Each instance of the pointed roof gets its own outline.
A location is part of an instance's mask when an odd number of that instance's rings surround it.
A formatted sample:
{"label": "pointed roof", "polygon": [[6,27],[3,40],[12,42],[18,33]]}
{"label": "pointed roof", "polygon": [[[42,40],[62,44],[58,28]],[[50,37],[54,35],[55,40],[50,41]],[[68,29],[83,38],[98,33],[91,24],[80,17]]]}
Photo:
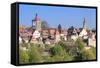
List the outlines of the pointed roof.
{"label": "pointed roof", "polygon": [[83,24],[83,28],[86,29],[87,27],[86,22],[86,18],[84,18]]}
{"label": "pointed roof", "polygon": [[33,21],[39,21],[41,19],[37,16],[39,15],[36,13],[35,18],[34,17]]}

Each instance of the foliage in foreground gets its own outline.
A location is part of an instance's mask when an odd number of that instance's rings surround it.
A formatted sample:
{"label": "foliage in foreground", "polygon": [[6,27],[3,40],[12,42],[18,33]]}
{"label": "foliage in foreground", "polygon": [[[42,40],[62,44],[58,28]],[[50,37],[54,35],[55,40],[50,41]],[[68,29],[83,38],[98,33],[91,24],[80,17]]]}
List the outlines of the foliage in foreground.
{"label": "foliage in foreground", "polygon": [[29,57],[27,51],[25,51],[21,49],[19,49],[19,62],[22,63],[28,63],[29,61]]}
{"label": "foliage in foreground", "polygon": [[29,50],[28,52],[29,58],[29,62],[32,63],[38,63],[42,61],[42,58],[38,48],[36,45],[32,45]]}
{"label": "foliage in foreground", "polygon": [[[36,63],[51,62],[56,62],[71,61],[79,61],[88,60],[92,60],[96,59],[96,48],[92,47],[90,49],[86,50],[84,47],[84,43],[81,41],[83,40],[77,39],[75,43],[75,45],[71,46],[70,46],[64,42],[62,41],[59,42],[54,45],[56,46],[50,47],[46,45],[43,46],[45,47],[40,47],[38,46],[40,45],[31,43],[29,44],[24,44],[26,45],[21,47],[26,47],[27,50],[22,50],[24,49],[18,48],[20,49],[19,52],[19,59],[20,63]],[[48,52],[50,55],[44,56],[43,57],[45,50],[46,50],[49,49]],[[22,45],[24,45],[23,43]]]}
{"label": "foliage in foreground", "polygon": [[51,58],[53,59],[50,59],[54,62],[61,61],[71,61],[73,59],[71,55],[66,52],[66,51],[61,45],[57,44],[52,48],[51,49],[52,57]]}
{"label": "foliage in foreground", "polygon": [[95,60],[96,58],[96,52],[95,48],[91,48],[88,50],[86,50],[82,52],[82,59],[85,60]]}

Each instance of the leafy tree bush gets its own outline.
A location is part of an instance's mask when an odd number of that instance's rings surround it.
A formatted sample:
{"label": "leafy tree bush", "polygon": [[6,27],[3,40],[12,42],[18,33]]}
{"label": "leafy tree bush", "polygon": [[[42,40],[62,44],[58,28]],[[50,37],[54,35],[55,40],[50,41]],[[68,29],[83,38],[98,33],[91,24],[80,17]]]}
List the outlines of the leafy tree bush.
{"label": "leafy tree bush", "polygon": [[62,56],[58,55],[53,55],[51,58],[52,63],[53,62],[57,62],[66,61],[72,61],[73,59],[73,57],[67,53],[66,54]]}
{"label": "leafy tree bush", "polygon": [[27,51],[20,49],[19,50],[19,62],[22,63],[28,63],[29,61],[29,57]]}
{"label": "leafy tree bush", "polygon": [[65,61],[69,61],[73,60],[73,57],[68,53],[66,51],[62,46],[63,44],[60,45],[59,43],[62,43],[60,42],[56,44],[55,45],[52,49],[51,47],[51,52],[53,56],[52,55],[51,59],[52,62]]}
{"label": "leafy tree bush", "polygon": [[[63,41],[58,41],[60,42],[53,44],[56,45],[52,47],[48,45],[45,45],[45,48],[42,47],[38,44],[28,43],[30,44],[23,44],[25,43],[21,44],[23,46],[21,47],[25,47],[28,49],[26,50],[21,50],[23,49],[19,48],[19,59],[20,63],[35,63],[50,62],[54,62],[69,61],[76,61],[91,60],[96,59],[96,48],[92,47],[91,48],[87,50],[84,48],[84,44],[82,40],[81,39],[77,39],[75,43],[75,46],[70,46]],[[49,53],[51,54],[49,55],[44,55],[45,50]]]}
{"label": "leafy tree bush", "polygon": [[85,49],[84,48],[84,44],[82,40],[83,39],[78,38],[75,43],[76,48],[75,53],[76,51],[76,56],[74,56],[74,60],[79,61],[83,60],[82,59],[82,53]]}
{"label": "leafy tree bush", "polygon": [[67,53],[66,54],[63,59],[63,61],[70,61],[74,60],[73,56]]}
{"label": "leafy tree bush", "polygon": [[66,43],[67,42],[59,41],[58,44],[66,51],[66,55],[71,57],[72,60],[73,58],[76,54],[77,51],[76,46],[71,46]]}
{"label": "leafy tree bush", "polygon": [[65,43],[67,42],[59,41],[57,44],[61,46],[66,52],[70,52],[72,49],[72,47],[67,44]]}
{"label": "leafy tree bush", "polygon": [[62,56],[66,54],[65,50],[59,45],[56,44],[55,46],[51,48],[51,52],[53,55],[57,55]]}
{"label": "leafy tree bush", "polygon": [[84,44],[82,40],[78,38],[75,43],[75,44],[77,47],[80,53],[83,49],[84,51]]}
{"label": "leafy tree bush", "polygon": [[93,46],[90,50],[92,51],[95,56],[96,56],[96,48],[94,47]]}
{"label": "leafy tree bush", "polygon": [[59,56],[60,55],[55,55],[51,57],[51,62],[59,62],[63,61],[63,57]]}
{"label": "leafy tree bush", "polygon": [[66,46],[66,44],[62,41],[60,41],[56,44],[62,46],[64,49]]}
{"label": "leafy tree bush", "polygon": [[84,48],[84,44],[81,39],[77,39],[76,43],[77,49],[77,56],[75,56],[75,60],[91,60],[96,59],[96,49],[94,48],[93,47],[87,50]]}
{"label": "leafy tree bush", "polygon": [[84,50],[82,53],[82,60],[92,60],[96,59],[96,53],[95,53],[93,48],[88,49],[90,50]]}
{"label": "leafy tree bush", "polygon": [[38,63],[42,62],[42,57],[37,46],[38,45],[31,44],[31,47],[30,47],[28,52],[29,56],[29,62],[32,63]]}
{"label": "leafy tree bush", "polygon": [[52,62],[51,57],[49,56],[43,56],[43,62]]}

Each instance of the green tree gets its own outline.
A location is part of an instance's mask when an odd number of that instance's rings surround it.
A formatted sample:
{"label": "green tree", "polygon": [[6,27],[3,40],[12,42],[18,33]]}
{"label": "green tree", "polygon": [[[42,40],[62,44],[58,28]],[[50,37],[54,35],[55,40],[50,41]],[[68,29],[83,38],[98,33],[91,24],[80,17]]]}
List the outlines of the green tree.
{"label": "green tree", "polygon": [[74,60],[73,56],[68,53],[67,52],[63,59],[63,61],[70,61]]}
{"label": "green tree", "polygon": [[[53,62],[57,62],[66,61],[72,61],[73,59],[73,57],[67,53],[63,55],[53,55],[51,58],[52,63]],[[63,53],[63,52],[62,51],[62,53]]]}
{"label": "green tree", "polygon": [[78,38],[75,43],[76,49],[75,53],[76,51],[76,55],[74,56],[74,60],[79,61],[83,60],[82,59],[82,54],[85,49],[84,48],[84,44],[82,40],[83,39]]}
{"label": "green tree", "polygon": [[62,48],[66,50],[66,52],[69,52],[70,48],[71,50],[70,46],[63,41],[59,41],[57,44],[61,46]]}
{"label": "green tree", "polygon": [[62,56],[66,54],[65,50],[59,45],[56,44],[55,46],[51,48],[51,52],[53,55],[57,55]]}
{"label": "green tree", "polygon": [[91,47],[90,50],[92,51],[95,56],[96,56],[96,48],[95,47]]}
{"label": "green tree", "polygon": [[58,44],[62,42],[60,42],[56,44],[55,45],[53,48],[51,48],[52,57],[51,58],[52,62],[65,61],[72,61],[73,59],[73,57],[68,53],[66,51],[62,46],[63,44],[62,45]]}
{"label": "green tree", "polygon": [[77,47],[79,52],[82,52],[80,51],[84,50],[84,44],[82,40],[83,39],[80,39],[78,38],[75,43],[75,44]]}
{"label": "green tree", "polygon": [[29,61],[29,57],[27,51],[20,49],[19,50],[19,62],[22,63],[28,63]]}
{"label": "green tree", "polygon": [[77,39],[76,43],[77,49],[77,56],[75,56],[75,60],[82,60],[80,61],[85,60],[91,60],[96,59],[96,49],[94,48],[93,47],[87,50],[84,48],[84,44],[81,39]]}
{"label": "green tree", "polygon": [[95,53],[93,48],[88,49],[90,50],[84,50],[82,53],[82,60],[92,60],[96,59],[96,53]]}
{"label": "green tree", "polygon": [[59,62],[63,61],[63,57],[59,56],[60,55],[55,55],[51,57],[51,62]]}
{"label": "green tree", "polygon": [[29,62],[32,63],[41,63],[42,62],[42,58],[41,53],[40,53],[38,48],[36,44],[34,45],[35,44],[31,44],[31,47],[30,47],[28,52],[29,56]]}

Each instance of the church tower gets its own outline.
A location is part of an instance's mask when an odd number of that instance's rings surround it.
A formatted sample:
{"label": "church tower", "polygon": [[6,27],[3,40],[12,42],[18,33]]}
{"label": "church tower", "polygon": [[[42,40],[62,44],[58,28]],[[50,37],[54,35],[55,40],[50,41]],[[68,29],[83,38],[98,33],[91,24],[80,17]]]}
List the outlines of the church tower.
{"label": "church tower", "polygon": [[32,21],[32,26],[34,27],[35,25],[35,29],[38,31],[41,31],[41,22],[40,17],[39,19],[37,12],[35,16],[35,17]]}
{"label": "church tower", "polygon": [[84,18],[82,31],[80,32],[79,37],[83,37],[85,40],[87,37],[87,33],[88,35],[87,30],[86,19]]}

